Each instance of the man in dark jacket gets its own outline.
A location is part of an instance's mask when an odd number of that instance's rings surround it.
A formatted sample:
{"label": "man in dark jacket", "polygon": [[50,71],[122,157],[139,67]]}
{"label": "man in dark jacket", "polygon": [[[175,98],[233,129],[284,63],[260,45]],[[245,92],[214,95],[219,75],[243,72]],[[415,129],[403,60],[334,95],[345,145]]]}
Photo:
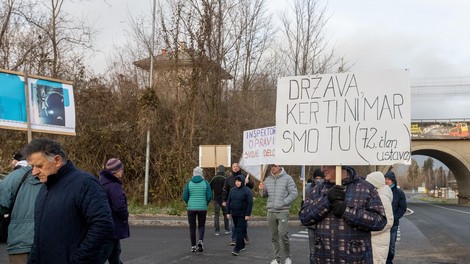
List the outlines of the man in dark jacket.
{"label": "man in dark jacket", "polygon": [[43,138],[34,140],[26,146],[23,152],[33,169],[32,174],[38,178],[44,184],[37,196],[34,215],[35,227],[34,243],[30,253],[29,263],[54,264],[79,263],[99,263],[100,250],[102,245],[112,234],[114,227],[110,208],[104,191],[97,178],[90,174],[76,168],[70,160],[68,160],[65,152],[59,143],[50,139]]}
{"label": "man in dark jacket", "polygon": [[360,263],[373,264],[372,254],[371,235],[370,231],[378,231],[383,229],[387,222],[384,209],[378,193],[375,187],[357,175],[353,168],[346,166],[342,166],[342,180],[341,185],[335,185],[336,166],[322,166],[326,181],[314,187],[306,200],[299,213],[299,218],[304,226],[315,225],[315,263]]}
{"label": "man in dark jacket", "polygon": [[394,172],[390,170],[385,175],[385,182],[391,189],[393,194],[392,209],[393,209],[394,221],[393,225],[390,231],[390,242],[388,255],[386,264],[390,264],[393,263],[395,252],[395,247],[399,225],[399,221],[403,216],[407,210],[407,206],[406,197],[404,193],[401,189],[397,188],[397,181]]}
{"label": "man in dark jacket", "polygon": [[112,158],[107,161],[105,166],[105,170],[101,171],[99,180],[100,184],[104,187],[111,210],[114,224],[114,232],[112,237],[103,246],[101,252],[101,263],[109,262],[109,264],[121,264],[120,256],[121,250],[121,245],[120,240],[129,237],[130,235],[128,220],[129,214],[128,212],[127,199],[122,187],[122,181],[121,181],[124,171],[124,164],[118,159]]}
{"label": "man in dark jacket", "polygon": [[236,243],[235,247],[232,252],[233,256],[238,256],[240,252],[245,250],[245,241],[244,236],[245,232],[246,234],[247,222],[250,218],[252,210],[253,204],[253,196],[252,192],[249,188],[244,185],[245,179],[243,175],[237,175],[235,178],[235,187],[231,191],[228,198],[227,203],[227,217],[232,219],[234,223],[235,227],[237,231]]}
{"label": "man in dark jacket", "polygon": [[220,224],[219,220],[220,214],[221,208],[224,221],[225,234],[227,235],[231,233],[229,226],[229,221],[226,214],[226,208],[222,204],[223,200],[222,198],[223,188],[226,180],[225,173],[225,168],[222,164],[217,167],[217,173],[212,179],[210,183],[211,188],[214,193],[213,197],[214,211],[214,219],[215,235],[218,236],[220,231]]}
{"label": "man in dark jacket", "polygon": [[[238,164],[239,163],[233,163],[232,166],[232,175],[228,176],[224,184],[223,192],[222,196],[223,200],[222,206],[226,206],[227,200],[231,189],[235,187],[235,177],[238,175],[243,175]],[[232,222],[232,227],[231,225],[232,233],[232,239],[230,245],[235,245],[236,243],[237,232],[233,222],[233,219]],[[248,176],[245,179],[245,184],[248,188],[253,189],[254,185],[252,181],[250,180]],[[249,243],[249,239],[247,235],[247,233],[244,234],[246,244],[247,243]]]}

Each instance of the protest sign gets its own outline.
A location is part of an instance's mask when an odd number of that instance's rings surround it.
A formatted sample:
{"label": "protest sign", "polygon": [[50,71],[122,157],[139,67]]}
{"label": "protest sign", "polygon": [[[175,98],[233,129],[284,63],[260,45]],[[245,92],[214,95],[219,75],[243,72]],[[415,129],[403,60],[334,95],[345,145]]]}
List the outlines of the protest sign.
{"label": "protest sign", "polygon": [[273,127],[268,127],[245,131],[244,130],[243,137],[243,161],[245,166],[257,165],[268,164],[274,164],[275,162],[274,158],[275,154],[275,144],[276,126],[271,126]]}
{"label": "protest sign", "polygon": [[409,163],[411,158],[410,141],[410,89],[409,72],[405,70],[395,70],[373,73],[346,73],[303,76],[283,77],[278,80],[276,112],[276,164],[291,165],[391,165],[397,163]]}

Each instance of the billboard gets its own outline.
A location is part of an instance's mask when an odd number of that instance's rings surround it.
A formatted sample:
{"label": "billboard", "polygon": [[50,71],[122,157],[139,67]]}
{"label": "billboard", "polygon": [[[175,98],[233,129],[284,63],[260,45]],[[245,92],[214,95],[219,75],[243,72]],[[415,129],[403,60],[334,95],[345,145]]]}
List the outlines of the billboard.
{"label": "billboard", "polygon": [[[73,86],[68,82],[37,76],[29,76],[26,78],[22,73],[0,71],[0,127],[10,129],[27,130],[27,115],[29,114],[32,132],[40,132],[62,134],[75,135],[75,109],[73,91]],[[26,99],[25,83],[27,81],[28,97]],[[27,113],[27,101],[29,104],[29,113]]]}
{"label": "billboard", "polygon": [[470,122],[462,120],[462,121],[454,120],[456,121],[444,120],[434,120],[430,121],[412,122],[411,125],[411,134],[413,139],[470,139],[469,134],[468,125]]}
{"label": "billboard", "polygon": [[293,165],[390,165],[397,163],[409,163],[411,158],[410,141],[410,86],[409,73],[405,70],[394,70],[389,71],[370,73],[347,73],[284,77],[278,80],[276,112],[276,164]]}

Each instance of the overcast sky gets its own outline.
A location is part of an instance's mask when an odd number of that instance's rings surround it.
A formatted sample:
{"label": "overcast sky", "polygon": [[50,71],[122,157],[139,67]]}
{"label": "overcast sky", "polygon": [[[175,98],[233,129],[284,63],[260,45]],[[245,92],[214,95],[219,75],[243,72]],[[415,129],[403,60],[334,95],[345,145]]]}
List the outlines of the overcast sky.
{"label": "overcast sky", "polygon": [[[337,55],[342,55],[348,63],[354,64],[353,71],[359,72],[392,69],[409,69],[412,82],[426,80],[428,86],[430,82],[470,84],[470,0],[396,0],[392,1],[380,0],[329,0],[327,13],[330,17],[327,27],[327,33],[330,39],[330,43],[335,45]],[[96,47],[103,52],[95,56],[92,65],[98,73],[104,71],[107,57],[113,44],[122,44],[126,38],[125,31],[128,27],[129,15],[135,16],[144,14],[149,15],[153,0],[94,0],[87,2],[80,2],[74,6],[67,6],[68,12],[73,9],[75,15],[85,14],[101,33],[97,36]],[[448,87],[428,89],[421,89],[419,98],[412,92],[412,118],[446,118],[455,117],[470,118],[470,90],[470,85],[465,85],[456,92]],[[271,0],[266,2],[274,15],[286,8],[285,0]],[[428,111],[437,103],[441,104],[440,111]],[[423,95],[430,92],[434,95]],[[323,4],[328,1],[318,1]]]}

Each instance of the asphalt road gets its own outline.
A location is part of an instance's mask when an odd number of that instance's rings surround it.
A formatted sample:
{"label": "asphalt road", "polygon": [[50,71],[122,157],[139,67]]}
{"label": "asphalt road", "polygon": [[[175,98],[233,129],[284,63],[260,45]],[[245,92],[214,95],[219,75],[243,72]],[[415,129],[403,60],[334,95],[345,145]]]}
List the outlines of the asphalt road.
{"label": "asphalt road", "polygon": [[[203,253],[190,253],[189,231],[187,227],[137,226],[131,226],[131,238],[122,241],[123,252],[121,256],[124,263],[133,264],[164,263],[216,264],[225,263],[247,263],[254,264],[269,263],[272,258],[272,252],[267,226],[249,226],[249,232],[251,241],[246,250],[237,257],[231,255],[232,247],[228,245],[231,237],[226,235],[214,236],[212,228],[207,226],[205,241],[205,249]],[[409,208],[414,212],[401,220],[395,263],[401,264],[448,263],[470,263],[470,236],[470,207],[466,207],[454,205],[436,205],[424,203],[409,202]],[[308,241],[305,227],[297,226],[291,226],[289,230],[291,242],[292,259],[294,263],[308,264]],[[6,244],[0,244],[0,263],[7,263]]]}

